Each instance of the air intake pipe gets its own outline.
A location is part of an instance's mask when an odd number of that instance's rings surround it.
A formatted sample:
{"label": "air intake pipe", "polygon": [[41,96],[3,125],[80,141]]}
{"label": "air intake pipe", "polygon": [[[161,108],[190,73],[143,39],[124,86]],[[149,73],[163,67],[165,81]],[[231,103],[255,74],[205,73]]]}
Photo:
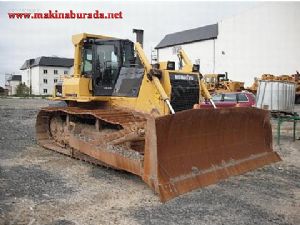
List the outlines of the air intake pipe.
{"label": "air intake pipe", "polygon": [[143,42],[144,30],[138,29],[133,29],[133,33],[136,33],[136,42],[140,43],[140,44],[143,49]]}

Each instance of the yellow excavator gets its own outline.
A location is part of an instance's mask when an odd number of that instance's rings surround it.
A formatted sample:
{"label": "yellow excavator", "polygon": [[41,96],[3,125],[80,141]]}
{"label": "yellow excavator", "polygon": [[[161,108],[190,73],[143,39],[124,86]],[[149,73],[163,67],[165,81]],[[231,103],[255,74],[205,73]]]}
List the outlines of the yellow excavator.
{"label": "yellow excavator", "polygon": [[139,41],[135,45],[132,41],[105,36],[82,33],[72,37],[75,48],[74,67],[74,75],[64,78],[62,85],[56,85],[53,100],[65,101],[66,106],[47,107],[40,110],[37,117],[36,126],[37,142],[45,148],[53,150],[72,157],[119,170],[124,170],[139,176],[158,194],[162,202],[166,201],[194,189],[212,184],[233,175],[241,174],[248,171],[280,160],[278,154],[272,150],[272,135],[268,112],[260,109],[253,108],[193,109],[193,105],[198,103],[201,95],[211,100],[210,96],[203,82],[200,78],[199,66],[192,64],[184,52],[180,50],[179,55],[185,64],[180,70],[175,70],[175,62],[162,62],[152,66],[148,61],[142,48],[142,30],[135,30]]}

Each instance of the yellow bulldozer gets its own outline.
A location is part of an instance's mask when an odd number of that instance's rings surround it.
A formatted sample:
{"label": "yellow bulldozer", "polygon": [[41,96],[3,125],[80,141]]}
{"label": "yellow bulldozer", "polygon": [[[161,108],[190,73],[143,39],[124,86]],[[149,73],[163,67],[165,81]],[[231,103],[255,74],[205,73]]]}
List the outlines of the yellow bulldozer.
{"label": "yellow bulldozer", "polygon": [[[204,109],[192,109],[194,104],[199,103],[200,95],[211,100],[208,92],[203,82],[200,78],[199,66],[191,64],[185,53],[181,50],[180,54],[185,64],[180,70],[175,70],[175,62],[162,62],[154,66],[149,63],[142,48],[142,43],[100,35],[82,33],[73,36],[72,40],[75,47],[74,66],[74,75],[63,78],[63,83],[56,85],[52,100],[64,101],[66,106],[51,106],[41,109],[37,115],[36,128],[37,142],[45,148],[53,150],[72,157],[119,170],[127,171],[141,177],[159,196],[162,202],[166,201],[194,189],[215,183],[230,176],[240,174],[248,171],[280,160],[278,154],[272,150],[272,135],[268,112],[260,109],[252,108]],[[136,30],[138,40],[141,40],[142,30]]]}
{"label": "yellow bulldozer", "polygon": [[205,74],[203,77],[205,83],[207,88],[210,93],[231,92],[238,92],[244,90],[244,82],[236,81],[229,80],[228,77],[227,73],[223,74]]}

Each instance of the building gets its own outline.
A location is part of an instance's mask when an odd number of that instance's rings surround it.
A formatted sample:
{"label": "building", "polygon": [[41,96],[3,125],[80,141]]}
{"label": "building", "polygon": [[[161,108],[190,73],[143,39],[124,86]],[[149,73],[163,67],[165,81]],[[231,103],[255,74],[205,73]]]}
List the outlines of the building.
{"label": "building", "polygon": [[18,85],[22,82],[22,76],[20,75],[9,74],[5,74],[6,78],[5,90],[6,88],[8,91],[8,95],[15,95],[16,93],[16,89]]}
{"label": "building", "polygon": [[47,57],[43,56],[35,59],[30,59],[26,60],[20,69],[22,72],[22,81],[30,88],[31,86],[31,94],[36,95],[51,95],[54,87],[56,83],[60,82],[63,76],[70,74],[72,74],[73,63],[73,59],[68,58],[52,57]]}
{"label": "building", "polygon": [[4,88],[0,86],[0,96],[7,96],[8,94],[8,89]]}
{"label": "building", "polygon": [[229,79],[239,81],[245,81],[246,85],[252,84],[255,77],[259,77],[264,73],[277,75],[286,74],[294,74],[296,70],[300,71],[300,38],[300,27],[299,18],[300,4],[297,2],[273,2],[271,3],[265,3],[233,17],[220,21],[216,24],[196,28],[166,35],[156,47],[159,61],[171,60],[177,62],[179,61],[176,54],[179,48],[183,48],[191,59],[193,63],[200,63],[200,69],[203,74],[212,73],[223,73],[228,72]]}

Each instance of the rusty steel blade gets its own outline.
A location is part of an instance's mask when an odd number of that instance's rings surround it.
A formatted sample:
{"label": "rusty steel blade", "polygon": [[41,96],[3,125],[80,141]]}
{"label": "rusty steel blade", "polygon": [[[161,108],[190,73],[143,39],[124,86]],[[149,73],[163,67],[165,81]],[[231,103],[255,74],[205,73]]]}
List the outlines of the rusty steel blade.
{"label": "rusty steel blade", "polygon": [[197,188],[213,184],[230,176],[241,174],[259,167],[281,160],[277,153],[272,150],[272,132],[268,112],[254,108],[230,108],[226,109],[211,109],[189,110],[158,118],[147,124],[148,132],[148,136],[146,140],[145,165],[145,173],[144,180],[158,192],[162,201],[166,201],[179,195]]}

